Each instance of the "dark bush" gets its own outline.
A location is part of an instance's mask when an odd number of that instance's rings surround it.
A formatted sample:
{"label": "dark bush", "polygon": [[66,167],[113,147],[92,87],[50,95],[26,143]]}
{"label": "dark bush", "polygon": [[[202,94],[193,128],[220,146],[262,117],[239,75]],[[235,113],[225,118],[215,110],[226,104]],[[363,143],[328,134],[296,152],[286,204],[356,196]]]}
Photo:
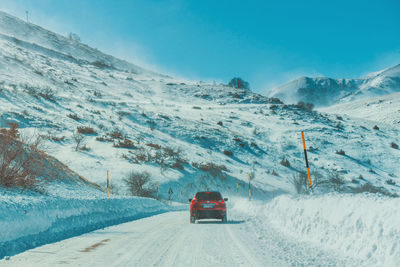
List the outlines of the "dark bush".
{"label": "dark bush", "polygon": [[117,139],[121,139],[123,138],[123,134],[118,130],[114,130],[114,131],[110,133],[106,133],[106,135],[111,137],[112,138]]}
{"label": "dark bush", "polygon": [[380,128],[376,125],[372,128],[375,130],[379,130]]}
{"label": "dark bush", "polygon": [[69,114],[66,116],[76,121],[79,121],[81,119],[77,116],[79,115],[74,114],[70,113],[72,114]]}
{"label": "dark bush", "polygon": [[286,167],[290,167],[291,166],[289,160],[284,157],[280,162],[281,165]]}
{"label": "dark bush", "polygon": [[341,155],[345,155],[345,151],[341,149],[337,151],[336,150],[336,154]]}
{"label": "dark bush", "polygon": [[77,128],[77,132],[83,134],[96,134],[96,131],[93,129],[95,128],[83,126],[78,126]]}
{"label": "dark bush", "polygon": [[112,138],[101,136],[97,137],[96,136],[96,141],[107,142],[111,142],[115,140]]}
{"label": "dark bush", "polygon": [[171,166],[171,168],[182,170],[184,170],[184,166],[182,165],[180,161],[176,160],[175,163],[174,162]]}
{"label": "dark bush", "polygon": [[302,101],[299,101],[296,105],[297,108],[308,111],[312,111],[314,107],[314,104],[310,103],[306,103]]}
{"label": "dark bush", "polygon": [[228,171],[228,169],[223,165],[218,165],[213,163],[209,163],[203,164],[192,163],[192,166],[196,168],[198,168],[203,171],[206,172],[210,173],[211,176],[216,177],[222,178],[226,175],[222,172],[224,171]]}
{"label": "dark bush", "polygon": [[123,138],[125,139],[120,139],[112,145],[115,147],[122,148],[136,148],[133,142],[129,139],[127,138]]}
{"label": "dark bush", "polygon": [[115,69],[115,68],[112,64],[108,64],[102,61],[98,61],[100,60],[96,61],[95,61],[91,63],[94,66],[101,69]]}
{"label": "dark bush", "polygon": [[230,150],[224,150],[223,153],[228,156],[233,156],[233,152]]}
{"label": "dark bush", "polygon": [[223,126],[223,125],[222,121],[218,121],[217,123],[219,126]]}
{"label": "dark bush", "polygon": [[250,89],[249,83],[243,80],[243,79],[239,77],[235,77],[231,79],[231,81],[227,84],[230,86],[234,88],[241,89]]}
{"label": "dark bush", "polygon": [[392,142],[391,145],[391,147],[395,149],[399,149],[399,147],[396,143]]}
{"label": "dark bush", "polygon": [[399,197],[397,196],[399,195],[390,193],[388,190],[382,187],[378,187],[373,185],[370,183],[365,183],[364,185],[354,188],[353,191],[355,193],[362,193],[366,192],[371,193],[380,194],[391,197]]}
{"label": "dark bush", "polygon": [[158,150],[162,148],[161,145],[156,144],[152,143],[148,143],[145,145],[153,148],[157,150]]}
{"label": "dark bush", "polygon": [[387,182],[386,183],[389,185],[396,185],[395,181],[393,179],[389,179],[385,181]]}

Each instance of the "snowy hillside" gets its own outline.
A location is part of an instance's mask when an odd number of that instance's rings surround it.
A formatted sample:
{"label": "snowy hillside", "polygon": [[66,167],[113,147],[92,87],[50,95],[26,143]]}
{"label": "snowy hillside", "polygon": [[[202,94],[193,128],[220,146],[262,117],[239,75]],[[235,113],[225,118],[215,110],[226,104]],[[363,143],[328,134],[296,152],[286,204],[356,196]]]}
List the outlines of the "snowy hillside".
{"label": "snowy hillside", "polygon": [[345,114],[352,117],[361,118],[368,120],[372,120],[378,122],[382,122],[386,123],[390,125],[399,125],[400,121],[400,93],[395,93],[387,95],[354,101],[347,103],[334,105],[329,107],[318,109],[323,112],[334,113],[343,115]]}
{"label": "snowy hillside", "polygon": [[400,64],[381,71],[369,74],[365,77],[357,79],[335,79],[324,77],[311,78],[309,77],[302,77],[274,89],[269,94],[269,96],[279,98],[285,102],[292,103],[296,103],[299,101],[310,102],[317,106],[327,106],[340,103],[346,103],[356,100],[386,95],[396,92],[400,92]]}
{"label": "snowy hillside", "polygon": [[[18,122],[25,131],[39,131],[47,140],[47,152],[51,154],[90,181],[103,186],[106,180],[106,170],[110,169],[111,183],[125,192],[123,180],[131,170],[150,172],[153,183],[159,182],[161,196],[167,198],[170,186],[174,191],[173,199],[184,200],[199,189],[216,188],[228,193],[236,192],[236,182],[240,183],[241,194],[246,194],[247,177],[250,172],[254,175],[253,186],[263,191],[293,191],[292,177],[305,168],[299,131],[305,131],[308,144],[314,148],[310,156],[311,169],[326,175],[332,172],[338,172],[350,186],[357,186],[368,181],[396,193],[397,185],[387,185],[386,180],[398,180],[399,166],[384,159],[398,157],[400,151],[389,147],[392,142],[400,143],[397,128],[382,126],[380,131],[373,130],[374,123],[304,111],[293,106],[286,106],[277,100],[264,97],[247,90],[240,90],[223,85],[215,85],[179,80],[144,71],[130,71],[117,67],[119,60],[112,58],[113,66],[109,66],[108,56],[33,25],[27,24],[1,12],[1,20],[13,26],[1,28],[19,33],[12,38],[5,32],[0,37],[0,97],[1,127],[7,127],[6,122]],[[73,136],[79,126],[81,130],[91,130],[85,136],[84,144],[77,149]],[[37,31],[35,44],[18,39],[24,37],[23,32]],[[291,166],[284,166],[280,163],[285,157]],[[345,156],[334,153],[342,149],[346,152]],[[50,40],[57,40],[57,50],[51,50],[56,45]],[[76,50],[72,58],[66,54]],[[105,60],[93,63],[94,59]]]}

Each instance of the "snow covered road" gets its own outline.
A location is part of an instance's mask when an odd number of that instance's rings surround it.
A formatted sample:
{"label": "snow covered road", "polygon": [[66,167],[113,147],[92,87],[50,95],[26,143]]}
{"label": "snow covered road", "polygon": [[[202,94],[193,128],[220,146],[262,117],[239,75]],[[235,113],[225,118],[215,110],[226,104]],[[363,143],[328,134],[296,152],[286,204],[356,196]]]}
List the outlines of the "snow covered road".
{"label": "snow covered road", "polygon": [[195,224],[189,224],[188,212],[171,212],[167,213],[103,229],[80,236],[40,247],[15,256],[9,260],[1,262],[1,266],[52,266],[57,265],[90,266],[208,266],[216,264],[230,266],[241,265],[262,266],[263,264],[241,240],[237,234],[243,221],[232,221],[226,224],[222,224],[218,221],[205,221]]}
{"label": "snow covered road", "polygon": [[114,226],[30,250],[5,260],[0,261],[0,266],[53,266],[57,265],[78,266],[217,266],[299,266],[303,265],[316,266],[324,266],[353,265],[352,262],[338,260],[338,258],[329,253],[323,252],[315,248],[310,249],[300,244],[296,244],[286,241],[267,229],[260,229],[262,223],[252,219],[247,219],[239,216],[232,218],[227,224],[222,224],[218,221],[201,221],[195,224],[189,224],[188,211],[166,213]]}

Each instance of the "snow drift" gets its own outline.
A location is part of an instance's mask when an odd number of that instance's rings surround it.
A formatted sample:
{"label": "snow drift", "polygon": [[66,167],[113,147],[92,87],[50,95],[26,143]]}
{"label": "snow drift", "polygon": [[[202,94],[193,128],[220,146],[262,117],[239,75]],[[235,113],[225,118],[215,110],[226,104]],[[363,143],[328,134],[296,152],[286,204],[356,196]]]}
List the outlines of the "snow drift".
{"label": "snow drift", "polygon": [[16,254],[25,250],[45,244],[54,242],[105,227],[156,214],[171,210],[169,206],[155,200],[137,197],[101,198],[65,198],[45,196],[14,196],[4,195],[0,204],[0,243],[0,259],[4,257]]}
{"label": "snow drift", "polygon": [[273,199],[266,204],[250,204],[246,201],[236,203],[235,209],[254,216],[258,215],[265,227],[271,227],[292,240],[309,242],[318,247],[336,250],[349,257],[356,258],[366,265],[371,266],[400,266],[400,248],[399,244],[400,236],[400,208],[400,199],[367,194],[363,195],[343,195],[329,194],[318,196],[296,197],[288,195],[282,195]]}

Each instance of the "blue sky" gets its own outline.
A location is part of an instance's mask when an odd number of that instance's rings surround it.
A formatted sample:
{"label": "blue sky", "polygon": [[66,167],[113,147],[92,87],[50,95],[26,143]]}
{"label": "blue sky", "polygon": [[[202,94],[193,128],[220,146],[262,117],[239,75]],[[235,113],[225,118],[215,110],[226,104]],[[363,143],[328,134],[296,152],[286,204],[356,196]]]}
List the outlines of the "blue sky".
{"label": "blue sky", "polygon": [[302,75],[317,76],[322,75],[337,78],[357,78],[367,73],[400,63],[400,1],[396,0],[333,1],[327,0],[258,1],[214,0],[141,0],[124,1],[86,0],[0,0],[0,9],[8,12],[21,18],[25,18],[25,10],[29,10],[31,22],[65,35],[70,32],[78,33],[84,43],[142,66],[175,76],[206,81],[228,82],[233,76],[239,76],[250,82],[250,86],[254,91],[264,93],[269,89]]}

